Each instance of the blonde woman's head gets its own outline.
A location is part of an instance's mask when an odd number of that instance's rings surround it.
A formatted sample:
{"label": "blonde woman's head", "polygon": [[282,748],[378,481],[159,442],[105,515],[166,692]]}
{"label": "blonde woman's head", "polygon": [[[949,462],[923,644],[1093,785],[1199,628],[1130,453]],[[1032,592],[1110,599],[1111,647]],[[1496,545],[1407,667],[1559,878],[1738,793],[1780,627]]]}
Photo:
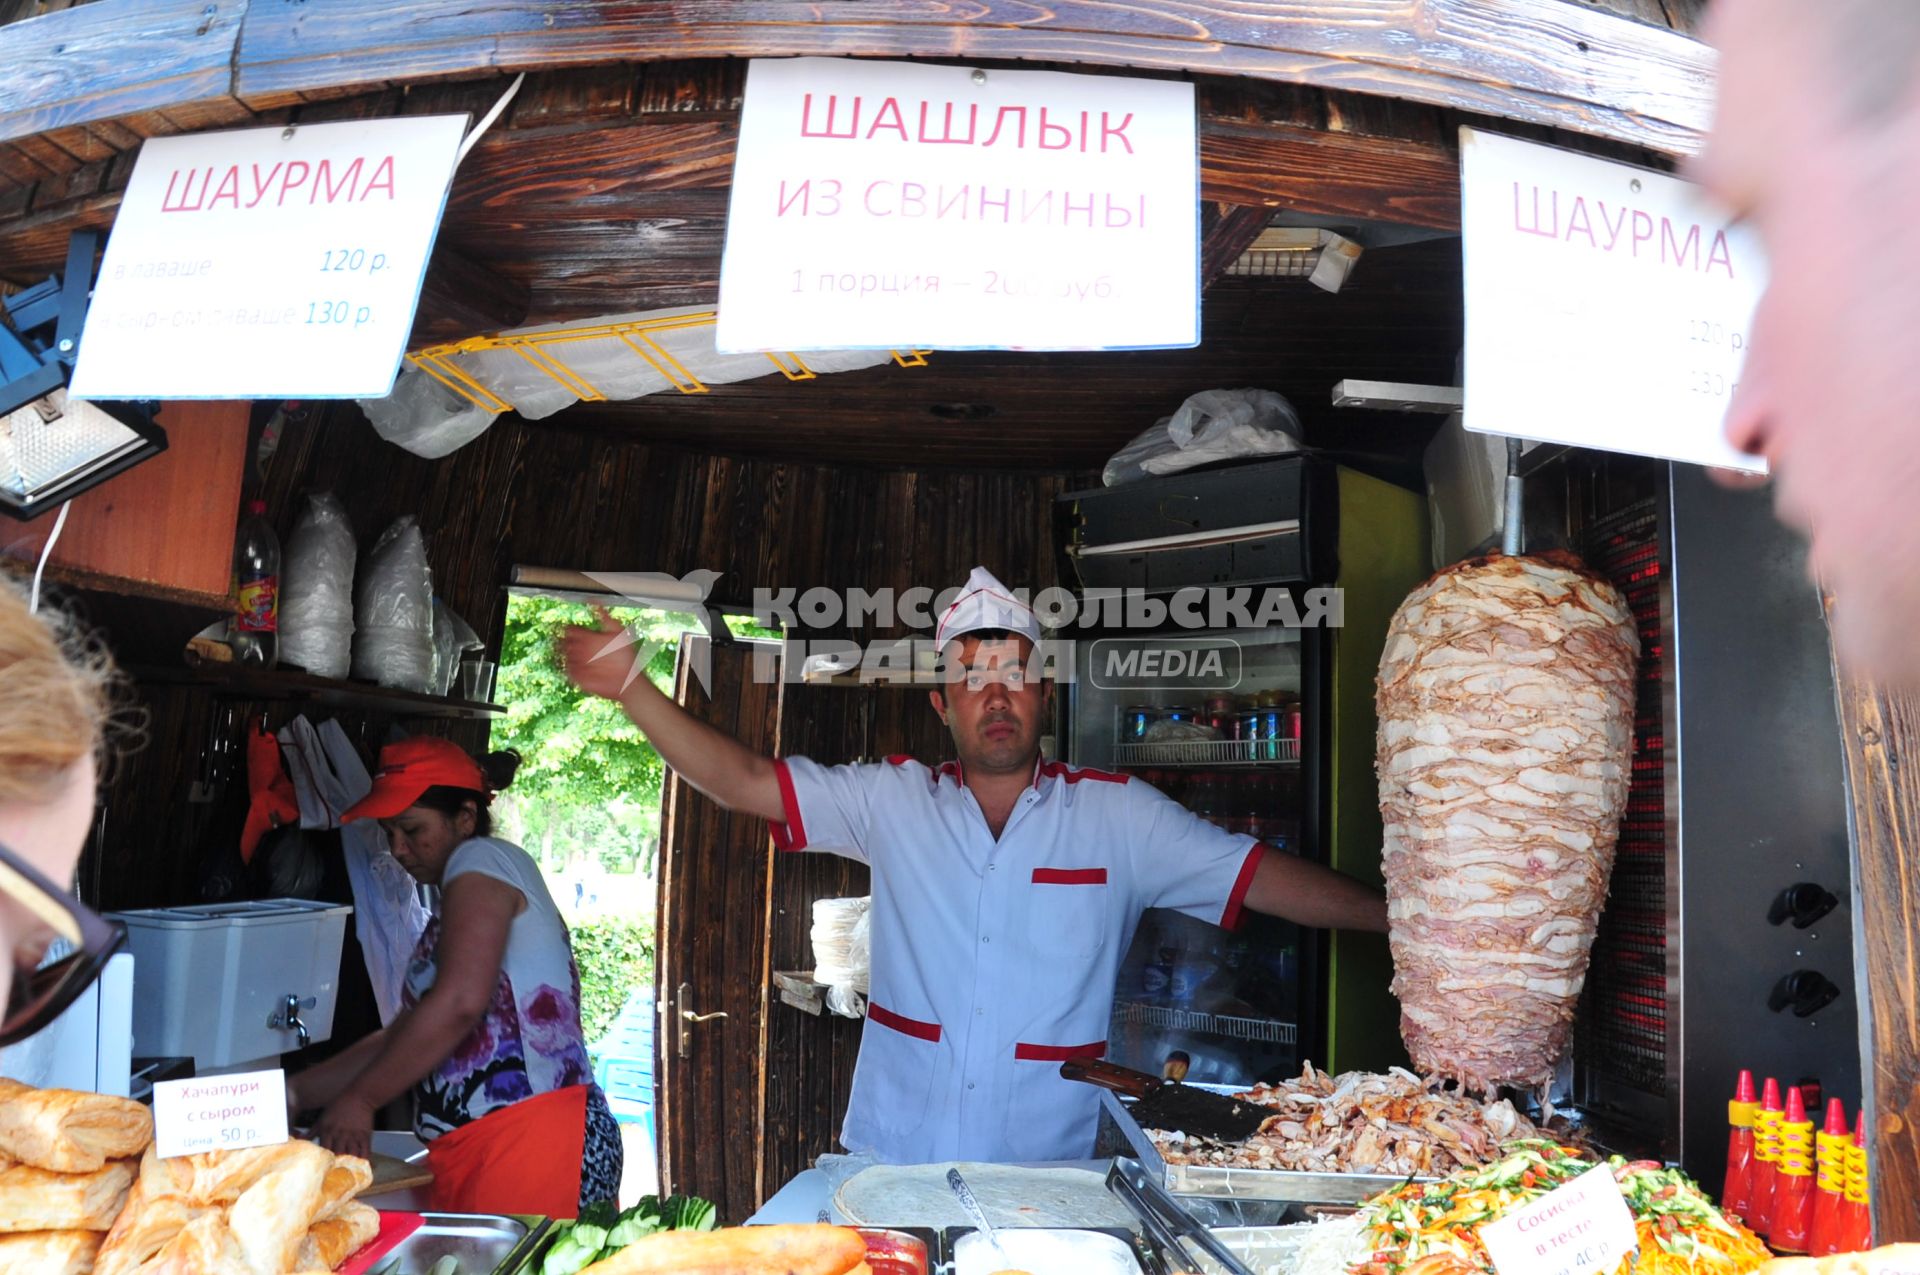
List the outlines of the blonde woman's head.
{"label": "blonde woman's head", "polygon": [[30,612],[23,590],[10,579],[0,575],[0,842],[58,883],[69,882],[91,818],[98,763],[112,722],[114,666],[97,644],[83,639],[64,616],[54,611]]}

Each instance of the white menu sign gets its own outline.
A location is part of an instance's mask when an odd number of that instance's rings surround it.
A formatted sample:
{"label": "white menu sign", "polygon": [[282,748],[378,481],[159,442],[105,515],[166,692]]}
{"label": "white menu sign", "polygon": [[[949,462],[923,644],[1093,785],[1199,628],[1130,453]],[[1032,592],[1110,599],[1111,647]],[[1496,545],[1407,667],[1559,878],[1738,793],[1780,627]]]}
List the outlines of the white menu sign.
{"label": "white menu sign", "polygon": [[156,1156],[163,1158],[206,1152],[286,1143],[289,1139],[284,1072],[271,1070],[156,1083],[153,1087]]}
{"label": "white menu sign", "polygon": [[392,390],[468,117],[411,117],[218,132],[149,139],[143,145],[114,224],[87,319],[71,390],[79,398],[126,399],[383,397]]}
{"label": "white menu sign", "polygon": [[1188,347],[1199,342],[1197,125],[1192,83],[833,59],[754,60],[746,88],[721,275],[717,342],[723,352],[858,348],[990,348],[1061,349]]}
{"label": "white menu sign", "polygon": [[1611,1270],[1639,1245],[1635,1223],[1610,1168],[1603,1163],[1527,1205],[1477,1229],[1499,1275],[1578,1275]]}
{"label": "white menu sign", "polygon": [[1461,136],[1466,331],[1464,424],[1468,430],[1763,472],[1765,461],[1734,450],[1722,436],[1722,423],[1747,353],[1751,318],[1766,281],[1766,263],[1756,234],[1730,223],[1704,199],[1698,187],[1671,176],[1464,127]]}

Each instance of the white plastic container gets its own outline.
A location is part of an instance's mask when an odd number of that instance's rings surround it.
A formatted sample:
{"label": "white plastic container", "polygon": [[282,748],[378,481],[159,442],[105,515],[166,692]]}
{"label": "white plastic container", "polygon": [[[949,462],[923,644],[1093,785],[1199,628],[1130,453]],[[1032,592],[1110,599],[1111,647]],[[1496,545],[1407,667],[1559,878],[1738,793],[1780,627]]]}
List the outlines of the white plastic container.
{"label": "white plastic container", "polygon": [[[351,906],[288,899],[244,903],[138,910],[110,914],[126,926],[134,962],[133,1052],[139,1057],[192,1056],[199,1072],[272,1058],[331,1037],[344,932]],[[289,997],[297,1006],[298,1027],[287,1023]]]}

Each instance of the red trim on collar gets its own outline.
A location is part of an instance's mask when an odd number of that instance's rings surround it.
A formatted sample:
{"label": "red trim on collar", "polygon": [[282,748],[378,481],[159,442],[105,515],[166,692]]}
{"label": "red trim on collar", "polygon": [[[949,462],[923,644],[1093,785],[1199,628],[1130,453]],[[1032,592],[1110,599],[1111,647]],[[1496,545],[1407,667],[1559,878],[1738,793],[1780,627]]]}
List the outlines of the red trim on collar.
{"label": "red trim on collar", "polygon": [[896,754],[894,755],[888,755],[884,760],[889,764],[897,767],[909,764],[915,760],[911,755],[905,754]]}
{"label": "red trim on collar", "polygon": [[769,827],[776,848],[783,851],[802,851],[808,845],[795,788],[787,762],[783,759],[774,759],[774,765],[785,816],[785,821],[770,821]]}
{"label": "red trim on collar", "polygon": [[1107,1050],[1108,1042],[1104,1040],[1087,1044],[1067,1046],[1016,1043],[1015,1058],[1020,1061],[1062,1062],[1083,1058],[1103,1058]]}
{"label": "red trim on collar", "polygon": [[1264,843],[1255,843],[1245,859],[1231,891],[1220,923],[1221,927],[1230,931],[1237,928],[1242,917],[1245,897],[1249,890],[1259,865],[1268,848]]}
{"label": "red trim on collar", "polygon": [[871,1021],[905,1035],[936,1043],[941,1039],[942,1030],[939,1024],[911,1019],[888,1010],[876,1003],[869,1001],[866,1014]]}
{"label": "red trim on collar", "polygon": [[1125,784],[1131,780],[1131,775],[1088,768],[1074,767],[1062,762],[1042,762],[1039,770],[1048,776],[1061,778],[1070,784],[1090,779],[1096,781]]}

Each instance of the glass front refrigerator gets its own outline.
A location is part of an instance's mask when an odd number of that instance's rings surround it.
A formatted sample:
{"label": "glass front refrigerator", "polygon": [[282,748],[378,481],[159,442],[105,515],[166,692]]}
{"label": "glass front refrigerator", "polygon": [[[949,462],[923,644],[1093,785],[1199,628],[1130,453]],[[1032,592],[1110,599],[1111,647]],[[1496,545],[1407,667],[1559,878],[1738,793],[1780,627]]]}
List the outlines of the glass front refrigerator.
{"label": "glass front refrigerator", "polygon": [[[1070,763],[1134,775],[1223,829],[1257,838],[1273,851],[1317,858],[1325,818],[1324,739],[1326,634],[1318,628],[1267,628],[1148,638],[1097,638],[1075,644],[1075,679],[1066,698],[1066,756]],[[1148,909],[1140,921],[1118,974],[1107,1057],[1123,1066],[1191,1081],[1242,1085],[1297,1076],[1304,1060],[1325,1061],[1325,936],[1248,910],[1234,931],[1167,909]],[[1228,654],[1225,661],[1208,663],[1207,651]]]}

